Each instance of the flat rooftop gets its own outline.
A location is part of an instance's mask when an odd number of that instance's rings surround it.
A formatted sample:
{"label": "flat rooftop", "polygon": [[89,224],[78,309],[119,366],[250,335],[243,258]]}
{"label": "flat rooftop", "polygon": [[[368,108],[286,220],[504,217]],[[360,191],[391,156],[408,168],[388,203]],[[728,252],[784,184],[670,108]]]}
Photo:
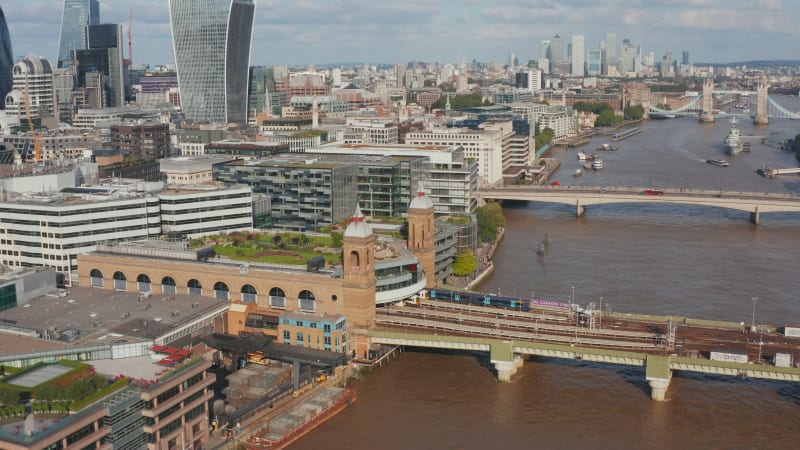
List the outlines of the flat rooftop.
{"label": "flat rooftop", "polygon": [[[19,340],[11,345],[5,345],[5,334],[0,341],[0,350],[5,354],[30,352],[32,348],[43,350],[44,344],[96,345],[151,340],[185,322],[200,316],[220,306],[221,302],[216,299],[187,294],[157,295],[140,299],[137,292],[121,292],[85,287],[70,288],[66,297],[43,296],[32,300],[26,305],[0,312],[0,332],[5,324],[18,329],[37,330],[42,337],[48,336],[52,340]],[[42,343],[32,347],[37,342]]]}

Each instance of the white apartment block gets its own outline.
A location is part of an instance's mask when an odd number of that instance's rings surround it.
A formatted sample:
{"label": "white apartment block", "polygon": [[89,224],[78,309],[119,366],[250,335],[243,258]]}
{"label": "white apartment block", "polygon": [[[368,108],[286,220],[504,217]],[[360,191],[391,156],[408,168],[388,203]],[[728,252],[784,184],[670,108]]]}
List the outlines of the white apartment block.
{"label": "white apartment block", "polygon": [[8,194],[6,200],[0,203],[0,264],[13,268],[40,266],[52,267],[65,275],[65,283],[70,284],[77,279],[77,255],[97,250],[96,245],[108,242],[156,238],[165,232],[174,231],[190,237],[227,231],[248,230],[252,228],[252,193],[249,187],[224,188],[214,185],[175,188],[163,190],[163,183],[148,183],[137,180],[118,180],[113,183],[104,183],[96,186],[65,188],[61,192]]}
{"label": "white apartment block", "polygon": [[0,202],[0,264],[14,268],[40,266],[52,267],[65,275],[68,283],[77,279],[77,255],[95,250],[97,244],[112,241],[139,239],[158,236],[161,230],[158,197],[151,194],[120,193],[109,190],[73,188],[67,193],[24,195],[12,197],[10,201]]}
{"label": "white apartment block", "polygon": [[538,126],[540,130],[550,127],[554,132],[554,139],[559,139],[574,136],[578,133],[578,120],[577,111],[569,107],[559,106],[551,106],[539,118]]}
{"label": "white apartment block", "polygon": [[167,158],[160,160],[160,172],[164,175],[167,185],[197,185],[213,183],[212,169],[214,164],[224,162],[230,161],[232,158],[209,155],[210,156],[186,156]]}
{"label": "white apartment block", "polygon": [[81,129],[95,129],[99,124],[120,123],[123,121],[123,115],[140,111],[140,109],[127,106],[118,107],[94,109],[83,109],[79,110],[77,115],[73,118],[73,127]]}
{"label": "white apartment block", "polygon": [[28,112],[32,117],[45,118],[54,116],[55,107],[53,89],[53,72],[49,60],[31,55],[16,62],[12,70],[13,84],[12,89],[5,97],[5,107],[7,114],[18,117],[21,123],[27,120]]}
{"label": "white apartment block", "polygon": [[502,182],[503,178],[503,153],[508,150],[511,143],[511,137],[514,133],[511,120],[488,124],[484,124],[484,128],[475,130],[466,128],[437,128],[420,131],[410,132],[406,135],[405,142],[409,145],[423,146],[427,145],[446,146],[460,146],[464,148],[466,158],[475,160],[478,164],[479,183],[489,185]]}
{"label": "white apartment block", "polygon": [[[42,160],[45,161],[71,159],[81,159],[86,150],[98,149],[102,147],[102,141],[95,136],[85,135],[46,135],[41,138],[41,144]],[[2,142],[8,144],[22,154],[25,149],[30,149],[34,148],[33,137],[29,134],[20,134],[18,135],[10,135],[2,137]]]}
{"label": "white apartment block", "polygon": [[346,144],[395,144],[399,143],[399,133],[397,124],[391,121],[379,120],[369,121],[371,120],[347,120],[347,129],[344,134],[344,140]]}

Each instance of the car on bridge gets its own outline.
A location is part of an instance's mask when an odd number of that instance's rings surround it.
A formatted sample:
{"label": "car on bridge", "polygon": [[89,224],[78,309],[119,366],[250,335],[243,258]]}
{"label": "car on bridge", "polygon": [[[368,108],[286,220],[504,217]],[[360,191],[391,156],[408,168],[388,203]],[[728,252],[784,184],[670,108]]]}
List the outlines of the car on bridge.
{"label": "car on bridge", "polygon": [[647,189],[641,193],[641,195],[656,196],[661,196],[665,195],[664,190],[658,189]]}

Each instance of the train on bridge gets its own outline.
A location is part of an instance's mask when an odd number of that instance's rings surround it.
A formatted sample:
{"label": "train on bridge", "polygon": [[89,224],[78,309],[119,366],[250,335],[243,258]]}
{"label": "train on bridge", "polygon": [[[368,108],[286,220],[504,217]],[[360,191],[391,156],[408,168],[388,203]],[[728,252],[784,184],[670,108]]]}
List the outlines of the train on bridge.
{"label": "train on bridge", "polygon": [[554,308],[565,311],[577,309],[577,305],[574,304],[550,300],[498,295],[483,293],[454,291],[446,289],[437,289],[421,290],[413,299],[418,305],[421,300],[434,300],[449,301],[466,304],[479,305],[518,310],[523,311],[530,311],[532,307],[537,307]]}

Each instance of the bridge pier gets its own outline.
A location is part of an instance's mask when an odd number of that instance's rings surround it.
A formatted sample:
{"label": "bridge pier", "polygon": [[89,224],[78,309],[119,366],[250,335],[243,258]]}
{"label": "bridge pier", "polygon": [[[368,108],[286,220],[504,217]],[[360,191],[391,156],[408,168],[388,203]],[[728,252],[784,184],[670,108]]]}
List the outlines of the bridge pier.
{"label": "bridge pier", "polygon": [[498,381],[509,382],[511,378],[524,363],[522,356],[513,353],[513,341],[501,341],[492,344],[490,350],[490,360],[497,372]]}
{"label": "bridge pier", "polygon": [[756,125],[768,125],[769,123],[769,119],[768,115],[764,114],[758,114],[753,117],[753,123]]}
{"label": "bridge pier", "polygon": [[759,225],[760,219],[760,214],[758,210],[758,206],[754,206],[754,211],[750,213],[750,219],[752,224],[755,225]]}
{"label": "bridge pier", "polygon": [[670,356],[657,356],[648,354],[646,358],[646,379],[651,389],[651,399],[657,401],[665,401],[666,393],[670,383],[672,375],[672,371],[670,367]]}
{"label": "bridge pier", "polygon": [[510,382],[512,376],[517,372],[517,368],[514,361],[492,361],[497,372],[498,381],[506,382]]}
{"label": "bridge pier", "polygon": [[585,206],[580,204],[580,200],[579,199],[576,203],[576,217],[581,217],[584,215],[585,211]]}

